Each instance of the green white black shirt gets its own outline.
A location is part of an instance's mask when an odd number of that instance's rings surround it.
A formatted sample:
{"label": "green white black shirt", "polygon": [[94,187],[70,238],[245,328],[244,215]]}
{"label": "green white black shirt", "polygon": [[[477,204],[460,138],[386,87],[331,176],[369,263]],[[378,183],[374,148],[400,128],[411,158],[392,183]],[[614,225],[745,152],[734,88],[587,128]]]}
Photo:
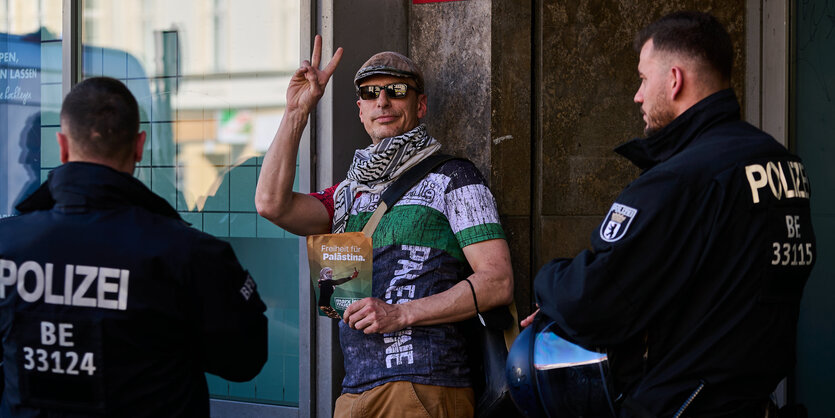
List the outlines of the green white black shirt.
{"label": "green white black shirt", "polygon": [[[442,292],[450,288],[468,274],[469,266],[461,248],[465,246],[492,239],[504,239],[494,198],[481,175],[471,162],[464,160],[451,160],[436,168],[403,196],[382,218],[373,236],[373,296],[392,304],[406,302]],[[457,387],[470,386],[470,381],[465,339],[458,324],[410,327],[394,333],[366,335],[340,322],[340,339],[345,360],[346,377],[343,382],[343,392],[358,393],[390,381],[404,380],[424,384]],[[378,205],[380,194],[360,193],[354,201],[346,231],[360,231]],[[332,215],[334,186],[313,195],[322,201]]]}

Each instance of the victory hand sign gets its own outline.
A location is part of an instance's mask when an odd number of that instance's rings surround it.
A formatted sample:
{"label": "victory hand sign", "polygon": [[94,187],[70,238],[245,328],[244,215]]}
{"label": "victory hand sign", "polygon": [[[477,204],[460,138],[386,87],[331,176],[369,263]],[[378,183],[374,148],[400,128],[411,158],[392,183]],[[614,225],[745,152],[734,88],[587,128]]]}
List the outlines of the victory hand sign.
{"label": "victory hand sign", "polygon": [[342,55],[343,51],[341,47],[336,50],[330,62],[326,65],[324,69],[319,69],[321,57],[322,39],[320,35],[315,35],[314,44],[311,61],[304,60],[293,75],[287,89],[286,98],[288,111],[301,110],[308,114],[314,108],[323,94],[326,86],[330,78],[338,65]]}

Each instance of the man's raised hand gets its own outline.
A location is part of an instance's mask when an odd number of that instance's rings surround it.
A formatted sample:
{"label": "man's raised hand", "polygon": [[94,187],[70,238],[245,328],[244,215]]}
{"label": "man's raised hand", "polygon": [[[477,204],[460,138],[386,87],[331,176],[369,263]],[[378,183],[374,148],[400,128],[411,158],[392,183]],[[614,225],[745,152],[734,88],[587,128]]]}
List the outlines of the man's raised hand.
{"label": "man's raised hand", "polygon": [[315,35],[314,44],[311,60],[304,60],[293,75],[288,86],[287,93],[287,110],[292,111],[298,109],[308,113],[314,108],[323,94],[326,86],[330,78],[338,65],[342,55],[343,51],[341,47],[336,50],[330,61],[323,69],[319,69],[321,58],[322,40],[320,35]]}

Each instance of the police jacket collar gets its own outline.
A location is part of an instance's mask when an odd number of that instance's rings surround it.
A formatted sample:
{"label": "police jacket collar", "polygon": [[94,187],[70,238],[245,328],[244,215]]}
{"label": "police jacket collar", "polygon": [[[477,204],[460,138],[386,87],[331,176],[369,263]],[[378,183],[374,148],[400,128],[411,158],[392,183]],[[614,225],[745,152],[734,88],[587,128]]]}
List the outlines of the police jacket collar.
{"label": "police jacket collar", "polygon": [[55,208],[65,211],[85,211],[91,208],[113,208],[123,206],[138,206],[157,214],[173,218],[180,219],[179,215],[174,208],[163,199],[149,190],[145,185],[131,175],[100,164],[81,162],[71,162],[62,165],[50,172],[47,181],[15,208],[22,213]]}
{"label": "police jacket collar", "polygon": [[615,152],[619,153],[631,161],[642,170],[650,169],[657,164],[665,161],[684,149],[706,129],[718,123],[740,119],[740,109],[735,95],[732,89],[724,89],[705,98],[691,107],[658,132],[644,139],[638,138],[632,140],[615,148]]}

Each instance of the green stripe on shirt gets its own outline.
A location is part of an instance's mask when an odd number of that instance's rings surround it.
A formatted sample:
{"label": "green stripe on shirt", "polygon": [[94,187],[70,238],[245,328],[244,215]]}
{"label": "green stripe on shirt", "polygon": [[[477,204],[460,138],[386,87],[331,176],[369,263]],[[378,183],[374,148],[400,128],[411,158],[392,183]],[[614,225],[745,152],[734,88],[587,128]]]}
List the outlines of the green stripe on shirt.
{"label": "green stripe on shirt", "polygon": [[500,224],[496,223],[485,223],[487,224],[476,225],[459,231],[456,235],[457,240],[462,248],[472,244],[492,239],[507,239]]}
{"label": "green stripe on shirt", "polygon": [[[465,246],[485,240],[497,238],[504,238],[504,234],[499,224],[485,224],[466,228],[457,234],[453,234],[448,221],[442,213],[430,207],[419,205],[397,205],[389,210],[383,217],[373,235],[373,242],[374,248],[380,248],[391,245],[413,245],[430,247],[444,251],[462,262],[466,260],[461,248]],[[351,215],[345,231],[361,231],[371,216],[371,212],[364,212],[359,214]]]}

